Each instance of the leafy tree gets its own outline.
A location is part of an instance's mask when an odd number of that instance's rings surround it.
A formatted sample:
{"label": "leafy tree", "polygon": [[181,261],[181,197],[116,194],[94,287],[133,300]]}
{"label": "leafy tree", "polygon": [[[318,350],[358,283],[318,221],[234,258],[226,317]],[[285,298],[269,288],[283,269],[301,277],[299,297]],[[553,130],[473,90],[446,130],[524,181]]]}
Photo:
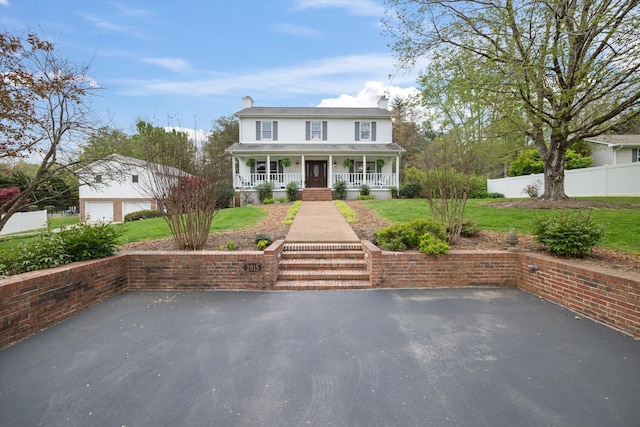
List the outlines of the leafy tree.
{"label": "leafy tree", "polygon": [[[544,169],[542,160],[537,149],[528,149],[522,151],[516,160],[511,163],[509,167],[509,176],[519,176],[543,173]],[[568,149],[565,158],[565,169],[569,170],[583,168],[591,166],[593,162],[592,158],[588,156],[583,156],[572,149]]]}
{"label": "leafy tree", "polygon": [[429,122],[423,122],[422,127],[419,123],[419,119],[414,111],[419,100],[408,100],[397,97],[391,100],[391,104],[393,115],[393,142],[403,147],[406,151],[402,154],[401,163],[404,169],[417,166],[417,157],[423,152],[426,145],[429,140],[433,139],[436,133],[431,128]]}
{"label": "leafy tree", "polygon": [[139,159],[144,158],[144,152],[143,147],[133,142],[131,137],[119,129],[111,128],[107,126],[102,126],[92,132],[89,136],[83,147],[82,154],[83,158],[88,162],[94,161],[108,156],[112,154],[118,154]]}
{"label": "leafy tree", "polygon": [[384,21],[386,29],[395,39],[394,48],[401,66],[410,67],[419,59],[439,51],[463,52],[473,58],[474,68],[489,76],[497,75],[501,77],[499,84],[485,84],[481,81],[473,88],[496,102],[495,108],[533,142],[543,160],[545,177],[544,199],[558,200],[567,198],[564,189],[564,167],[566,150],[577,141],[608,132],[640,115],[640,42],[640,24],[637,0],[600,1],[588,0],[544,0],[526,3],[503,0],[494,2],[451,0],[387,0],[387,17]]}
{"label": "leafy tree", "polygon": [[19,210],[37,187],[43,183],[62,174],[72,168],[76,160],[71,150],[74,141],[81,140],[85,131],[90,128],[89,113],[87,100],[90,93],[96,89],[95,83],[88,77],[88,66],[74,64],[57,56],[52,43],[41,39],[36,35],[30,34],[23,38],[4,32],[0,34],[0,74],[4,77],[0,82],[0,158],[14,158],[38,155],[40,159],[37,169],[27,187],[13,198],[0,206],[0,210],[6,214],[0,219],[0,231],[12,215]]}
{"label": "leafy tree", "polygon": [[205,144],[204,151],[207,160],[218,181],[224,182],[230,187],[232,186],[231,165],[231,156],[225,150],[235,143],[239,142],[239,122],[234,116],[222,116],[213,122],[212,129]]}

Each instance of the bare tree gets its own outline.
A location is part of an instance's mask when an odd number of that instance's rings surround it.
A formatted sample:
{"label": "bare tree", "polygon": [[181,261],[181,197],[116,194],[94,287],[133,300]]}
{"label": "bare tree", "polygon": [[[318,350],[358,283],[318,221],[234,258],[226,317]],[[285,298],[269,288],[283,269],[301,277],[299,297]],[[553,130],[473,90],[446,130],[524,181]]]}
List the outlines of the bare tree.
{"label": "bare tree", "polygon": [[[228,206],[229,191],[225,182],[220,180],[216,168],[206,161],[201,148],[195,146],[185,133],[175,131],[167,132],[159,127],[140,134],[140,142],[145,148],[146,166],[150,172],[150,181],[147,190],[150,196],[156,200],[165,220],[170,228],[177,246],[180,250],[200,250],[205,246],[213,220],[221,208]],[[175,144],[178,139],[183,144]]]}
{"label": "bare tree", "polygon": [[40,159],[38,169],[27,187],[17,195],[0,206],[0,230],[4,227],[10,217],[22,207],[29,196],[38,186],[72,167],[76,162],[73,149],[80,138],[90,126],[87,96],[98,88],[88,76],[89,66],[73,64],[57,56],[52,43],[41,39],[36,35],[30,34],[25,38],[0,32],[0,152],[0,159],[10,159],[29,156]]}
{"label": "bare tree", "polygon": [[575,142],[610,131],[640,114],[640,25],[638,0],[542,0],[531,2],[463,0],[386,0],[388,8],[384,23],[388,32],[395,38],[394,48],[401,66],[410,67],[419,59],[445,49],[455,52],[464,52],[474,58],[474,67],[501,76],[501,83],[491,85],[477,85],[476,90],[501,96],[506,103],[501,109],[504,116],[511,114],[509,108],[515,100],[519,103],[518,114],[524,114],[525,120],[513,120],[521,124],[521,131],[534,143],[544,161],[545,179],[544,199],[559,200],[567,197],[564,190],[564,166],[566,150]]}

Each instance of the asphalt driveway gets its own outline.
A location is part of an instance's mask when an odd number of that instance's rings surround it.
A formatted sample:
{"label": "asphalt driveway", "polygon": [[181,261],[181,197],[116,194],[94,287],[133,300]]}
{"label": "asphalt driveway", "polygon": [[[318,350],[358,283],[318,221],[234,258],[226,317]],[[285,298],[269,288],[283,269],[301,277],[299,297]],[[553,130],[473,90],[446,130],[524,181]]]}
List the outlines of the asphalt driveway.
{"label": "asphalt driveway", "polygon": [[517,289],[472,289],[468,288],[305,292],[130,292],[110,299],[79,315],[0,352],[0,426],[8,426],[375,426],[640,426],[640,342]]}

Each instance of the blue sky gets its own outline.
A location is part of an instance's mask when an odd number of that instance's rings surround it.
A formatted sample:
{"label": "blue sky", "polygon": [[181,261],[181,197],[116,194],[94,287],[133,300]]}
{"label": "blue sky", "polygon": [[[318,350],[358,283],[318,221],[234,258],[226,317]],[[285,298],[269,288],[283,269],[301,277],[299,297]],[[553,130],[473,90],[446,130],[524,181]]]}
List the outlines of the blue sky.
{"label": "blue sky", "polygon": [[241,97],[250,95],[258,106],[375,106],[377,97],[385,90],[392,96],[405,96],[414,90],[417,73],[396,73],[389,44],[391,40],[383,34],[380,21],[384,13],[383,0],[220,0],[180,1],[164,0],[144,1],[122,0],[0,0],[0,30],[12,32],[34,31],[55,42],[60,56],[76,62],[91,64],[91,76],[101,88],[92,105],[99,118],[132,134],[137,119],[148,120],[159,126],[176,126],[209,130],[215,118],[232,114],[241,109]]}

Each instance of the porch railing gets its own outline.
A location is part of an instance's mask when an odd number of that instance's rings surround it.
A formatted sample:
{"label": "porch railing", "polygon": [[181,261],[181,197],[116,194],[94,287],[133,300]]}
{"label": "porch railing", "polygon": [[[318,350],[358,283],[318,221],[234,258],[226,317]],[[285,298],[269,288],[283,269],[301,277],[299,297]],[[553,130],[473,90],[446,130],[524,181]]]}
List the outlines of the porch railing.
{"label": "porch railing", "polygon": [[[303,177],[301,173],[271,173],[268,180],[266,174],[255,173],[251,174],[237,174],[234,178],[234,187],[240,189],[252,189],[261,184],[272,181],[274,189],[284,189],[291,182],[297,182],[300,188],[302,188]],[[361,185],[366,183],[370,188],[383,188],[398,187],[396,180],[396,175],[393,173],[367,173],[364,181],[362,173],[332,173],[332,178],[331,182],[346,181],[348,188],[360,188]]]}

